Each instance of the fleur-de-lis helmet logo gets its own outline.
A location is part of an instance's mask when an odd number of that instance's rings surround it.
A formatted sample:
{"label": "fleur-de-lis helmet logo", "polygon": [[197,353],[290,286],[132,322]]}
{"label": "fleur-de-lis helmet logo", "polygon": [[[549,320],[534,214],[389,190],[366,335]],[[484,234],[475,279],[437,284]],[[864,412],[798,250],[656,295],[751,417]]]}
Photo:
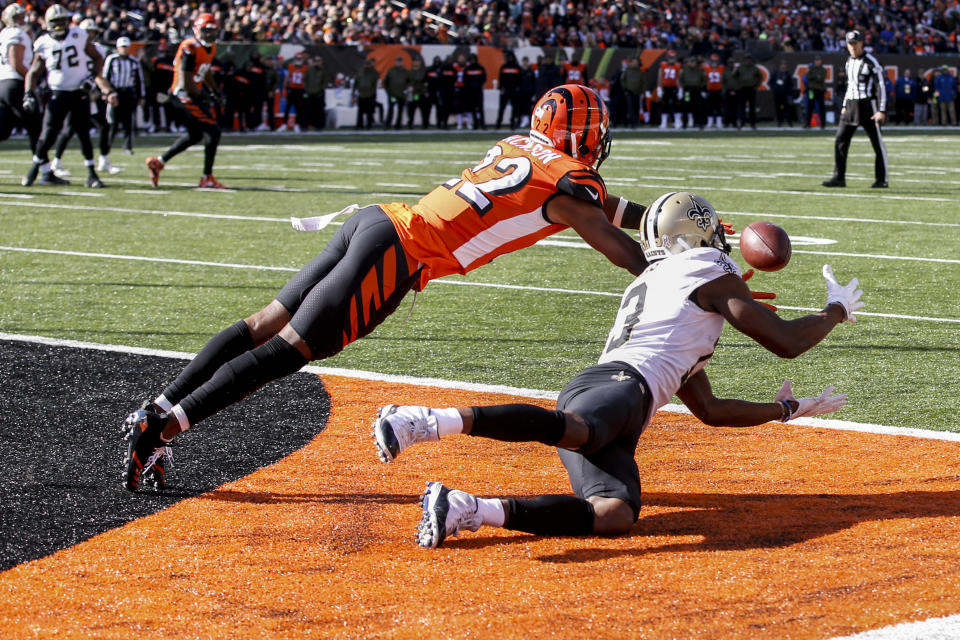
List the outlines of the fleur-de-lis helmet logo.
{"label": "fleur-de-lis helmet logo", "polygon": [[687,210],[686,214],[688,218],[694,221],[700,229],[705,231],[711,227],[711,210],[702,203],[696,198],[690,198],[693,204],[693,208]]}

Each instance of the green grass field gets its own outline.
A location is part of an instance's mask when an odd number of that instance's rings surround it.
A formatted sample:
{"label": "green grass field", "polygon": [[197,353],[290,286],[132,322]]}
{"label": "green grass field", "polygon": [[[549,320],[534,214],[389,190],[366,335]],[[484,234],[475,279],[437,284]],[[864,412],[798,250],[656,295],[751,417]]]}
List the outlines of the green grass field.
{"label": "green grass field", "polygon": [[[226,193],[194,190],[203,162],[199,146],[171,161],[156,192],[148,184],[142,158],[161,152],[171,138],[140,138],[136,157],[115,153],[112,159],[126,171],[103,177],[108,189],[21,187],[18,181],[30,164],[23,140],[0,145],[0,332],[194,352],[216,331],[266,304],[291,274],[323,247],[337,227],[310,233],[293,231],[287,218],[335,211],[351,203],[411,201],[480,159],[499,134],[354,136],[349,134],[224,138],[217,160],[216,177],[234,189]],[[850,404],[833,418],[889,425],[960,431],[957,415],[960,368],[960,137],[951,131],[887,131],[891,189],[872,191],[873,153],[864,133],[854,136],[846,189],[829,190],[819,185],[832,171],[832,138],[830,133],[763,130],[755,133],[615,133],[612,155],[601,170],[611,192],[647,204],[666,190],[693,190],[705,196],[737,229],[762,218],[782,225],[794,239],[794,257],[785,271],[755,276],[752,288],[777,292],[784,318],[822,308],[826,297],[820,267],[828,261],[842,282],[859,276],[867,305],[857,323],[839,326],[820,346],[795,360],[780,360],[728,327],[707,371],[718,395],[771,400],[783,378],[792,378],[797,394],[818,394],[829,382],[850,395]],[[631,279],[568,232],[461,277],[435,281],[413,300],[413,296],[376,332],[323,364],[381,372],[555,390],[597,357],[614,318],[620,294]],[[83,168],[76,142],[63,159],[81,185]]]}

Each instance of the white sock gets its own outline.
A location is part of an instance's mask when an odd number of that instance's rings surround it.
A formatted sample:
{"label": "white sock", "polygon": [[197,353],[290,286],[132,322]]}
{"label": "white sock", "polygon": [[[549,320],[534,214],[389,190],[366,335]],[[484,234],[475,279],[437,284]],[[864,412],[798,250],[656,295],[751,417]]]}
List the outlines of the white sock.
{"label": "white sock", "polygon": [[164,412],[169,412],[173,407],[169,400],[162,394],[152,402],[157,406]]}
{"label": "white sock", "polygon": [[431,409],[430,412],[437,420],[437,428],[438,436],[443,437],[443,436],[461,434],[463,431],[463,421],[458,409],[454,408],[446,408],[444,409]]}
{"label": "white sock", "polygon": [[505,521],[505,514],[502,501],[498,498],[477,498],[478,510],[483,525],[502,527]]}
{"label": "white sock", "polygon": [[190,423],[184,411],[178,403],[176,406],[172,407],[171,412],[177,420],[179,422],[181,433],[185,431],[190,428]]}
{"label": "white sock", "polygon": [[84,163],[86,167],[92,167],[95,165],[95,161],[91,158],[92,159],[86,159],[85,158]]}

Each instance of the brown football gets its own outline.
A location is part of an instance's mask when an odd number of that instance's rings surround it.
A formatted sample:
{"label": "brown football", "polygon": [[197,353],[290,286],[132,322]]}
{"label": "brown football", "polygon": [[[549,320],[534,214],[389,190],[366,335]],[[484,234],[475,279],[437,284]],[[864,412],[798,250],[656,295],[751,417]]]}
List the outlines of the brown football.
{"label": "brown football", "polygon": [[791,258],[792,250],[790,238],[782,228],[770,222],[761,221],[749,224],[740,235],[740,250],[744,259],[750,266],[763,271],[776,271],[786,266]]}

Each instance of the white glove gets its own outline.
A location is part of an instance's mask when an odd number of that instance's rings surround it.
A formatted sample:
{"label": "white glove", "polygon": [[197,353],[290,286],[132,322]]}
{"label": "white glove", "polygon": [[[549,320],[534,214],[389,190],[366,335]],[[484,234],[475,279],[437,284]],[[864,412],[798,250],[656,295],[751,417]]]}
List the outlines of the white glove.
{"label": "white glove", "polygon": [[847,404],[847,394],[831,395],[836,387],[829,385],[820,396],[796,399],[792,390],[792,384],[790,380],[785,380],[775,399],[776,402],[785,402],[794,401],[798,403],[798,409],[786,417],[783,421],[785,422],[797,417],[820,415],[835,412]]}
{"label": "white glove", "polygon": [[853,312],[863,307],[865,303],[860,300],[863,291],[858,288],[858,279],[854,278],[845,286],[841,286],[837,281],[830,265],[824,265],[822,272],[826,281],[827,293],[827,299],[826,306],[836,302],[841,305],[845,312],[845,321],[853,322],[857,321]]}
{"label": "white glove", "polygon": [[656,94],[658,98],[662,98],[663,92],[662,87],[657,87]]}

